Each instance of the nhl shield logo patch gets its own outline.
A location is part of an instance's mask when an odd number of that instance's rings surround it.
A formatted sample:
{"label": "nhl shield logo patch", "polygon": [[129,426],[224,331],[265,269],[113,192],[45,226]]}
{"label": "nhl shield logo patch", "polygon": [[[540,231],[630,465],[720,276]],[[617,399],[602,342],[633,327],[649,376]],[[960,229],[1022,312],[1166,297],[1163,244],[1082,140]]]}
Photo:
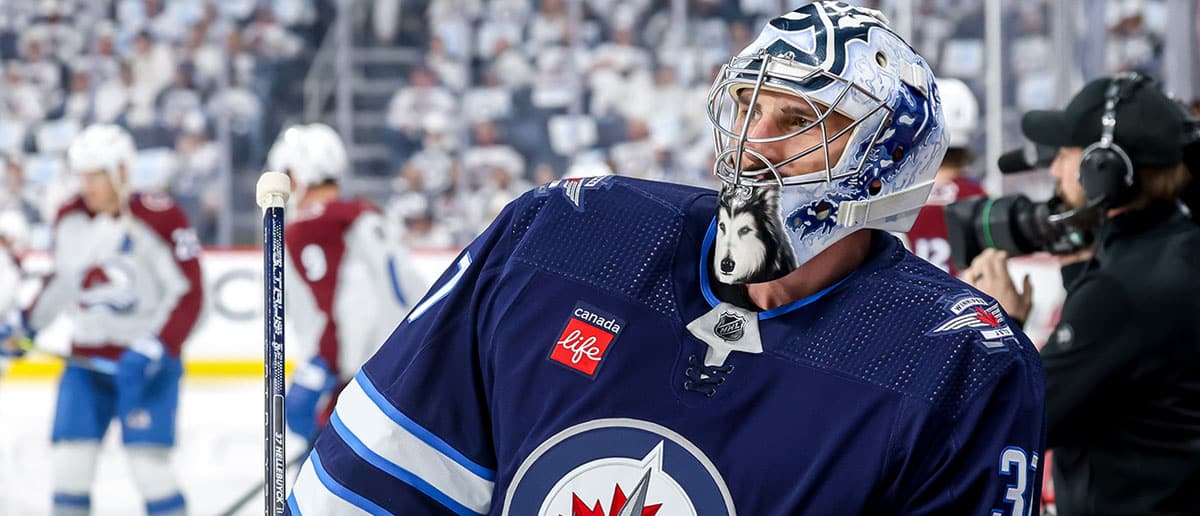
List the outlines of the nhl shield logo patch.
{"label": "nhl shield logo patch", "polygon": [[721,314],[713,329],[715,335],[726,341],[733,341],[740,340],[744,335],[745,325],[746,321],[745,317],[735,312],[728,311]]}
{"label": "nhl shield logo patch", "polygon": [[589,377],[594,378],[602,360],[623,328],[624,323],[615,317],[581,302],[572,309],[571,315],[553,346],[548,359]]}

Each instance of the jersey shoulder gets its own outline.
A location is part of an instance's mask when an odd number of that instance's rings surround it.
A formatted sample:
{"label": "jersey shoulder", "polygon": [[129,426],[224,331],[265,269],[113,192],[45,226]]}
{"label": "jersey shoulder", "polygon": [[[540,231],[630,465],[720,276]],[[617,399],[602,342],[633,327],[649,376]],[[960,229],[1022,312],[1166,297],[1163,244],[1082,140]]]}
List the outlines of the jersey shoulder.
{"label": "jersey shoulder", "polygon": [[81,196],[75,196],[59,207],[54,220],[54,224],[57,225],[64,219],[72,215],[79,215],[90,218],[91,214]]}
{"label": "jersey shoulder", "polygon": [[715,200],[715,193],[710,190],[668,183],[613,176],[600,176],[588,178],[557,180],[536,187],[510,205],[511,215],[507,230],[512,260],[537,270],[640,302],[663,313],[672,313],[675,309],[672,291],[672,262],[685,231],[702,235],[715,211],[696,207]]}
{"label": "jersey shoulder", "polygon": [[366,214],[378,214],[379,210],[366,199],[338,199],[330,202],[314,205],[299,211],[294,219],[289,221],[285,229],[285,244],[290,253],[297,255],[308,246],[315,245],[325,250],[326,254],[341,256],[346,250],[346,237],[353,224]]}
{"label": "jersey shoulder", "polygon": [[339,199],[326,204],[325,211],[325,216],[339,219],[352,221],[364,214],[369,213],[380,213],[379,208],[375,206],[372,202],[364,198],[352,198],[348,199]]}
{"label": "jersey shoulder", "polygon": [[794,343],[802,355],[821,367],[830,368],[919,401],[948,420],[953,420],[974,403],[979,395],[1015,367],[1027,372],[1030,382],[1039,382],[1040,361],[1035,348],[995,300],[905,250],[896,242],[890,252],[889,265],[862,272],[849,289],[840,289],[823,314],[821,328],[829,328],[814,338]]}
{"label": "jersey shoulder", "polygon": [[185,213],[168,195],[159,193],[139,193],[130,198],[130,214],[136,219],[143,223],[167,242],[173,241],[173,233],[178,230],[188,228],[189,224]]}

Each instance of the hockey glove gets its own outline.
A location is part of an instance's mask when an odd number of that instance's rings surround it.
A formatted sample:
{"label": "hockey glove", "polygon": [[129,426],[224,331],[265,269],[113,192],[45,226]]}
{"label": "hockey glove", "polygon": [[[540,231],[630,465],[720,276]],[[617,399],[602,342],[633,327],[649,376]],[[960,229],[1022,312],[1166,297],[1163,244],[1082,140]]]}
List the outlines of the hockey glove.
{"label": "hockey glove", "polygon": [[14,359],[22,357],[32,344],[28,330],[19,311],[14,310],[0,319],[0,358]]}
{"label": "hockey glove", "polygon": [[117,394],[117,411],[120,418],[124,420],[140,402],[149,379],[157,372],[164,350],[163,345],[157,337],[146,337],[133,341],[118,359],[115,379]]}
{"label": "hockey glove", "polygon": [[334,388],[336,377],[324,360],[319,357],[314,357],[308,362],[300,366],[294,374],[292,384],[286,395],[285,404],[286,424],[291,431],[305,438],[311,443],[317,432],[317,410],[320,400]]}

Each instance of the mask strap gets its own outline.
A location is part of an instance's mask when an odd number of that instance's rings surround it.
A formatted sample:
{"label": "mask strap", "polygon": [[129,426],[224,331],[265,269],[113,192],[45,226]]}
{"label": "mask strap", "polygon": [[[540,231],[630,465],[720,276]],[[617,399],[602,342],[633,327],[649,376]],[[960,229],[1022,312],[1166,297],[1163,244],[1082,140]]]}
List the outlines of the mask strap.
{"label": "mask strap", "polygon": [[921,208],[928,197],[934,181],[932,179],[883,196],[865,200],[843,201],[839,202],[838,219],[838,224],[849,228],[864,227],[874,227],[875,223],[894,216]]}

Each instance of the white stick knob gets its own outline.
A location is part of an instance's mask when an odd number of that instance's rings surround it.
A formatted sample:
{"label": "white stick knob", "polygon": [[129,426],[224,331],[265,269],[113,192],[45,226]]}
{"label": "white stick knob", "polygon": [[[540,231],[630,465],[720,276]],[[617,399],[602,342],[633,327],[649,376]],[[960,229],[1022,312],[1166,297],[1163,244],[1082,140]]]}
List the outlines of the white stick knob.
{"label": "white stick knob", "polygon": [[285,207],[290,193],[291,186],[289,176],[280,172],[267,171],[262,174],[256,185],[256,199],[259,206],[263,208],[278,207]]}

